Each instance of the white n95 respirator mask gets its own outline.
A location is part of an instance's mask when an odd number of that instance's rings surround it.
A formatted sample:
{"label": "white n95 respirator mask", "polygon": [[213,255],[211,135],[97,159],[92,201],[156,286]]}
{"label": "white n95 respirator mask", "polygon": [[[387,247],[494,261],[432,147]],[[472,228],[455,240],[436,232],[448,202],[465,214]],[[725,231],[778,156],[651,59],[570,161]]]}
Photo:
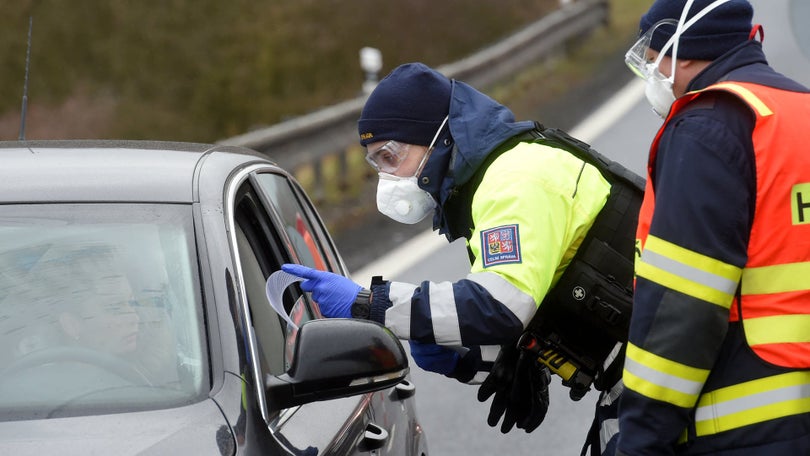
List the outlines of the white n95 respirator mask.
{"label": "white n95 respirator mask", "polygon": [[415,224],[422,220],[436,208],[436,202],[430,194],[418,186],[416,176],[400,177],[385,173],[379,173],[379,178],[376,197],[378,211],[398,222],[406,224]]}
{"label": "white n95 respirator mask", "polygon": [[667,78],[655,75],[653,75],[646,80],[645,97],[655,113],[660,117],[664,118],[668,113],[672,105],[676,99],[672,88],[673,84],[672,78]]}
{"label": "white n95 respirator mask", "polygon": [[417,179],[424,167],[442,130],[449,120],[449,116],[446,116],[441,123],[413,175],[408,177],[402,177],[383,172],[378,173],[379,177],[376,198],[378,211],[396,221],[405,224],[415,224],[422,220],[434,210],[437,205],[436,201],[430,193],[419,187]]}

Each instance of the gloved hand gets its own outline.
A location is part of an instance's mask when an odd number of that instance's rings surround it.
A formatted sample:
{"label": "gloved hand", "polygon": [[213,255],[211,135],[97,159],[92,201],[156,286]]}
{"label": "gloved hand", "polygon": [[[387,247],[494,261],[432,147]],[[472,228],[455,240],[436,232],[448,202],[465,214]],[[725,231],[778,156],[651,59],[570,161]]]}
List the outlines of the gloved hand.
{"label": "gloved hand", "polygon": [[312,297],[318,304],[323,315],[330,318],[350,318],[352,305],[362,287],[346,277],[333,273],[319,270],[296,264],[283,264],[281,270],[305,279],[300,286],[303,291],[312,293]]}
{"label": "gloved hand", "polygon": [[[543,421],[546,415],[550,401],[548,387],[551,380],[551,374],[548,368],[536,361],[536,356],[525,350],[520,350],[517,374],[510,398],[512,404],[516,405],[518,419],[515,426],[529,433],[536,429]],[[522,374],[524,367],[526,375]]]}
{"label": "gloved hand", "polygon": [[411,355],[414,360],[419,367],[425,370],[438,373],[444,375],[448,375],[453,372],[457,365],[460,357],[459,353],[447,347],[429,343],[422,343],[411,340],[409,340]]}
{"label": "gloved hand", "polygon": [[546,414],[549,403],[548,385],[550,381],[550,373],[546,367],[538,363],[532,354],[513,345],[503,346],[489,375],[479,387],[478,400],[484,402],[494,394],[487,421],[490,426],[496,427],[502,416],[501,433],[507,433],[515,426],[529,433],[536,429],[542,422]]}

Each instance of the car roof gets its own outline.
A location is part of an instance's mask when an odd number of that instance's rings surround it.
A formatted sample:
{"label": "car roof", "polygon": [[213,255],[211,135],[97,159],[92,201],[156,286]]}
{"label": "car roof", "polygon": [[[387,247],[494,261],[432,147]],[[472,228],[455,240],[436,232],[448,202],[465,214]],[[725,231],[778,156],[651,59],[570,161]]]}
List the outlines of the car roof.
{"label": "car roof", "polygon": [[269,163],[265,157],[249,149],[195,143],[144,141],[65,140],[61,141],[0,141],[0,203],[59,202],[154,202],[191,203],[195,197],[195,175],[204,157],[213,154],[229,154],[229,160],[216,160],[224,173],[230,173],[236,165],[260,160]]}

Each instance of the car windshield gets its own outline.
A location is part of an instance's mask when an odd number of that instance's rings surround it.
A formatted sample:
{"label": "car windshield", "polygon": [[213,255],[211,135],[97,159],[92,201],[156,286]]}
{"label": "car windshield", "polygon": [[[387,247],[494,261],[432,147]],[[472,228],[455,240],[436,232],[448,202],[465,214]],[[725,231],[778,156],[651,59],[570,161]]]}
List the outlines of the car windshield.
{"label": "car windshield", "polygon": [[40,204],[32,205],[0,205],[0,420],[35,419],[172,407],[197,400],[207,391],[207,359],[202,338],[203,318],[192,226],[192,208],[186,205],[120,204]]}

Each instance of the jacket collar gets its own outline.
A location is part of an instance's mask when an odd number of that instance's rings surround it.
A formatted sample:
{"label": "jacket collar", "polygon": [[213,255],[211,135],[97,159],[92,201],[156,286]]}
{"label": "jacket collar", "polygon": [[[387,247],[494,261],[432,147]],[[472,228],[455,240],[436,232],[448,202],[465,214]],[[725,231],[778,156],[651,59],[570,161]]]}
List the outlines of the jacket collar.
{"label": "jacket collar", "polygon": [[778,73],[769,66],[765,55],[763,51],[761,42],[754,40],[749,40],[739,45],[712,62],[689,83],[687,91],[701,90],[715,83],[725,81],[750,82],[793,91],[806,92],[808,89]]}

